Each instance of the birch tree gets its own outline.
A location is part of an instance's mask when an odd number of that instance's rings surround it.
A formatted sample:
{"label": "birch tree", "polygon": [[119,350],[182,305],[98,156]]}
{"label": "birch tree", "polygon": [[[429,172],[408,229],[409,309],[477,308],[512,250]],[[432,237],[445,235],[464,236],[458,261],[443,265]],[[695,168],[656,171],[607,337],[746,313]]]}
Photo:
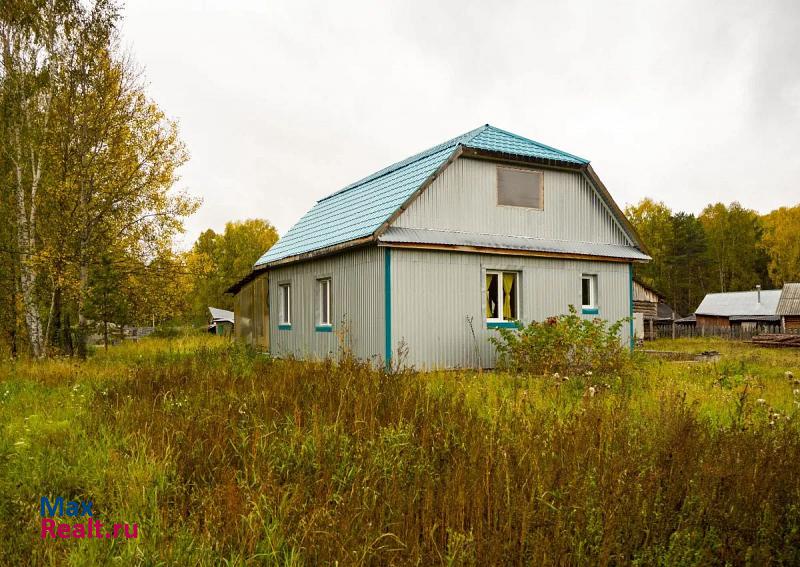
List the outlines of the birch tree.
{"label": "birch tree", "polygon": [[0,41],[2,52],[2,63],[0,79],[2,87],[2,115],[0,137],[3,151],[10,164],[13,177],[11,184],[14,228],[16,235],[16,253],[19,257],[18,268],[19,287],[24,308],[24,317],[32,353],[36,358],[44,355],[44,339],[41,314],[36,295],[36,286],[39,273],[39,263],[37,243],[41,184],[45,170],[50,133],[50,108],[57,87],[55,77],[59,74],[67,32],[74,6],[71,2],[44,2],[39,4],[36,10],[30,10],[27,5],[12,2],[3,5],[0,14]]}
{"label": "birch tree", "polygon": [[31,353],[38,358],[46,354],[51,328],[61,327],[61,310],[73,310],[79,322],[80,336],[86,335],[86,299],[90,293],[92,269],[103,270],[100,259],[110,254],[128,254],[145,265],[171,244],[174,235],[182,230],[182,219],[193,212],[199,203],[185,194],[173,192],[178,168],[189,158],[175,125],[146,94],[144,81],[131,56],[120,50],[116,27],[120,17],[119,6],[108,1],[30,0],[0,5],[0,35],[3,63],[0,78],[2,101],[0,141],[10,174],[8,202],[12,203],[15,269]]}

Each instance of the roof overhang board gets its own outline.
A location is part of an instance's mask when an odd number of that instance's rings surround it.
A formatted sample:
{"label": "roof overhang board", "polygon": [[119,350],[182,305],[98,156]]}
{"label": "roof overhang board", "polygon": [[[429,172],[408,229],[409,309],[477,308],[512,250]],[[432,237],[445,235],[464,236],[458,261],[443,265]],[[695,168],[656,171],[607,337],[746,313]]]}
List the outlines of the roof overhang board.
{"label": "roof overhang board", "polygon": [[474,246],[418,243],[390,243],[378,242],[378,246],[391,248],[453,251],[473,253],[502,255],[581,260],[599,261],[625,263],[645,263],[650,260],[636,259],[597,255],[521,250],[502,248],[493,248]]}

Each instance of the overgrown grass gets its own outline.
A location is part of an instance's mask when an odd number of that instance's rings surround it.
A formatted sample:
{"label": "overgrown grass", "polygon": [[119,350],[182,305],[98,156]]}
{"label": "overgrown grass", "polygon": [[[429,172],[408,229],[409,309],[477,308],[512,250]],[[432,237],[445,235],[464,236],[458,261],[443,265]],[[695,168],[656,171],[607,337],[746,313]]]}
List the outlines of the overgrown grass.
{"label": "overgrown grass", "polygon": [[[800,391],[785,372],[800,376],[798,352],[763,350],[727,343],[669,342],[656,349],[719,350],[725,354],[717,363],[678,363],[638,359],[635,373],[625,376],[542,377],[470,372],[386,374],[349,360],[341,364],[274,361],[215,337],[184,337],[121,345],[81,363],[72,360],[2,363],[0,390],[0,564],[251,564],[625,564],[798,564],[800,560]],[[99,521],[139,523],[139,539],[46,541],[39,539],[39,499],[44,495],[92,501]]]}

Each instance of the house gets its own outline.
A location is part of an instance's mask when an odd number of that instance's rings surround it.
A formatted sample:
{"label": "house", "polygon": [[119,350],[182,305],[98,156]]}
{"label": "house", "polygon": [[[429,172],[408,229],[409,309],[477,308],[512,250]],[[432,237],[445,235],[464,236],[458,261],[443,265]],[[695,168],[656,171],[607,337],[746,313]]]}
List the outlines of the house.
{"label": "house", "polygon": [[[496,352],[489,340],[501,328],[566,313],[572,304],[583,317],[615,321],[632,316],[633,292],[632,264],[649,260],[644,245],[587,160],[497,128],[488,124],[382,169],[318,201],[255,265],[250,274],[228,290],[235,295],[236,335],[278,356],[323,357],[336,353],[343,339],[358,357],[388,362],[402,354],[402,362],[419,368],[492,367]],[[622,339],[628,344],[633,335],[632,321],[624,326]]]}
{"label": "house", "polygon": [[682,318],[666,301],[664,296],[652,288],[635,278],[634,279],[634,309],[635,330],[637,338],[655,339],[655,326],[671,325],[673,321]]}
{"label": "house", "polygon": [[208,307],[210,315],[210,321],[208,327],[208,331],[212,334],[229,336],[233,334],[234,324],[234,313],[228,310],[221,309],[212,307]]}
{"label": "house", "polygon": [[781,318],[781,322],[783,330],[800,330],[800,283],[785,283],[781,293],[776,310],[776,314]]}
{"label": "house", "polygon": [[759,285],[755,290],[749,291],[714,293],[708,293],[695,311],[696,327],[727,327],[732,326],[757,327],[774,326],[780,324],[780,317],[776,315],[776,310],[782,290],[761,290]]}

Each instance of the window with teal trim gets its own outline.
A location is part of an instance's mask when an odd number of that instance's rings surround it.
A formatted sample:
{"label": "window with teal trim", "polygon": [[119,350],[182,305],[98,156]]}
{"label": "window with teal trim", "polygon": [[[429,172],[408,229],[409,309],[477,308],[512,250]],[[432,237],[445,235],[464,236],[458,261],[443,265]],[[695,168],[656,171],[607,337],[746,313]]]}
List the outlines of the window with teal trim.
{"label": "window with teal trim", "polygon": [[291,287],[289,283],[279,285],[279,327],[290,328],[291,322]]}
{"label": "window with teal trim", "polygon": [[583,274],[581,282],[582,286],[581,292],[582,294],[582,313],[593,315],[599,313],[597,298],[597,275],[593,274]]}
{"label": "window with teal trim", "polygon": [[332,324],[331,309],[331,278],[322,278],[317,280],[318,306],[317,330],[322,331],[329,330]]}
{"label": "window with teal trim", "polygon": [[518,272],[486,271],[485,278],[485,315],[488,328],[515,327],[519,316],[519,276]]}

